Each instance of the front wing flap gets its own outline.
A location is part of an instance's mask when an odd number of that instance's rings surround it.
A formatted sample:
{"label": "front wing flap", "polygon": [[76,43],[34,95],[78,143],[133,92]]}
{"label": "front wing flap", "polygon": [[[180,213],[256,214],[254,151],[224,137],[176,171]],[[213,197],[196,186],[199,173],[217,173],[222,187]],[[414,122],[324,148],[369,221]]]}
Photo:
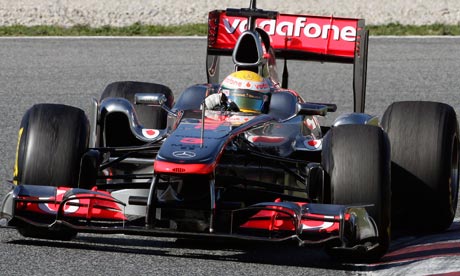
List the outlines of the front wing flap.
{"label": "front wing flap", "polygon": [[134,225],[124,211],[125,203],[113,198],[108,192],[73,188],[26,185],[19,185],[5,197],[0,210],[0,226],[7,227],[18,227],[25,224],[49,229],[50,231],[68,228],[81,232],[102,233],[110,234],[117,233],[157,236],[180,237],[209,237],[279,242],[291,240],[298,241],[299,245],[309,245],[333,243],[335,247],[350,249],[363,248],[367,251],[377,245],[378,231],[374,221],[366,212],[365,206],[352,206],[289,202],[263,202],[240,209],[231,211],[230,231],[217,233],[201,232],[180,232],[176,230],[161,228],[155,228],[144,223],[140,224],[138,217]]}
{"label": "front wing flap", "polygon": [[352,206],[324,204],[285,202],[266,202],[256,204],[240,210],[236,210],[233,219],[237,218],[236,228],[235,233],[243,233],[247,235],[256,234],[259,236],[264,236],[268,239],[283,239],[290,238],[297,239],[300,245],[319,244],[327,242],[335,242],[339,241],[338,247],[349,248],[367,243],[368,246],[375,246],[378,236],[378,232],[377,227],[373,219],[368,215],[364,206]]}

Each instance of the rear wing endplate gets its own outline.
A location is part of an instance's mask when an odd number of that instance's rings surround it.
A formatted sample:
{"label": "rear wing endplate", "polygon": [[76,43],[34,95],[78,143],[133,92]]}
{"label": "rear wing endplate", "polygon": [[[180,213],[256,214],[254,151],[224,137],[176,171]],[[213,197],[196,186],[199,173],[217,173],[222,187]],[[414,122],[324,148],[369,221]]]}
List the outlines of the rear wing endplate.
{"label": "rear wing endplate", "polygon": [[[354,68],[353,80],[354,102],[354,112],[364,112],[365,106],[368,43],[369,31],[365,29],[365,23],[364,19],[345,18],[303,15],[279,14],[277,19],[258,18],[255,25],[264,30],[270,37],[270,45],[275,52],[275,57],[287,60],[299,60],[353,64]],[[247,28],[248,19],[243,17],[229,16],[224,10],[214,10],[209,13],[208,24],[207,71],[208,83],[219,83],[219,56],[231,56],[238,37]]]}

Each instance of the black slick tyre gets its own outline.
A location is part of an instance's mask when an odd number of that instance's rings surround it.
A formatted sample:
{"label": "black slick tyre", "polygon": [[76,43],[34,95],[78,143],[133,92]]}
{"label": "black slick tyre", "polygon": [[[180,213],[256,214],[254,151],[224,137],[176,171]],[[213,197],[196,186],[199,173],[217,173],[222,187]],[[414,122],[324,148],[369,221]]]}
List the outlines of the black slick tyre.
{"label": "black slick tyre", "polygon": [[337,250],[332,247],[326,247],[327,253],[333,257],[352,261],[365,262],[378,260],[387,252],[390,241],[391,186],[390,181],[390,150],[387,136],[380,127],[366,125],[343,125],[330,129],[324,139],[322,157],[322,164],[326,173],[324,203],[347,205],[373,205],[365,208],[375,222],[379,231],[378,246],[368,251],[346,251]]}
{"label": "black slick tyre", "polygon": [[[21,122],[14,173],[14,182],[18,185],[23,184],[32,185],[78,187],[81,157],[87,151],[89,132],[89,122],[84,112],[77,108],[59,104],[36,104],[25,113]],[[22,227],[18,227],[18,232],[27,237],[50,239],[69,240],[77,234],[73,231],[51,231],[27,225]]]}
{"label": "black slick tyre", "polygon": [[14,176],[15,183],[20,184],[51,186],[57,186],[78,187],[78,183],[80,163],[82,155],[87,151],[89,132],[89,122],[83,110],[74,107],[58,104],[37,104],[30,108],[23,117],[20,128]]}
{"label": "black slick tyre", "polygon": [[432,102],[409,101],[394,103],[387,108],[382,119],[382,126],[388,134],[391,144],[392,168],[393,214],[395,226],[401,231],[410,231],[411,233],[440,231],[446,229],[452,224],[457,206],[459,181],[459,129],[456,114],[453,108],[447,104]]}

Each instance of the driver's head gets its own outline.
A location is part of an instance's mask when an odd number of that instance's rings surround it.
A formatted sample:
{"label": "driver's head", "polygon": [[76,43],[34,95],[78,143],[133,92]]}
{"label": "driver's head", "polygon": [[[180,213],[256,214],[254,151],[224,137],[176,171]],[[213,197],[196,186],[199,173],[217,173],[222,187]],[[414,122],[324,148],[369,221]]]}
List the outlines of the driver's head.
{"label": "driver's head", "polygon": [[269,81],[252,71],[243,70],[234,72],[225,78],[222,83],[220,88],[220,92],[226,95],[229,100],[237,105],[240,111],[244,112],[265,113],[268,105],[271,90],[270,88]]}

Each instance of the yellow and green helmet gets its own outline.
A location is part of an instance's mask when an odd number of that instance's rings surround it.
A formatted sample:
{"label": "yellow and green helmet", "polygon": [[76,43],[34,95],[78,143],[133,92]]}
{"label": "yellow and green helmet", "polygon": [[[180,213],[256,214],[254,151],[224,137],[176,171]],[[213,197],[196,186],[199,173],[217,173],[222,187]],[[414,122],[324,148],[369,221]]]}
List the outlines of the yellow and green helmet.
{"label": "yellow and green helmet", "polygon": [[237,105],[241,112],[261,113],[265,112],[269,101],[271,88],[268,80],[254,72],[245,70],[241,70],[232,73],[225,78],[222,83],[219,91],[227,96],[229,100]]}

